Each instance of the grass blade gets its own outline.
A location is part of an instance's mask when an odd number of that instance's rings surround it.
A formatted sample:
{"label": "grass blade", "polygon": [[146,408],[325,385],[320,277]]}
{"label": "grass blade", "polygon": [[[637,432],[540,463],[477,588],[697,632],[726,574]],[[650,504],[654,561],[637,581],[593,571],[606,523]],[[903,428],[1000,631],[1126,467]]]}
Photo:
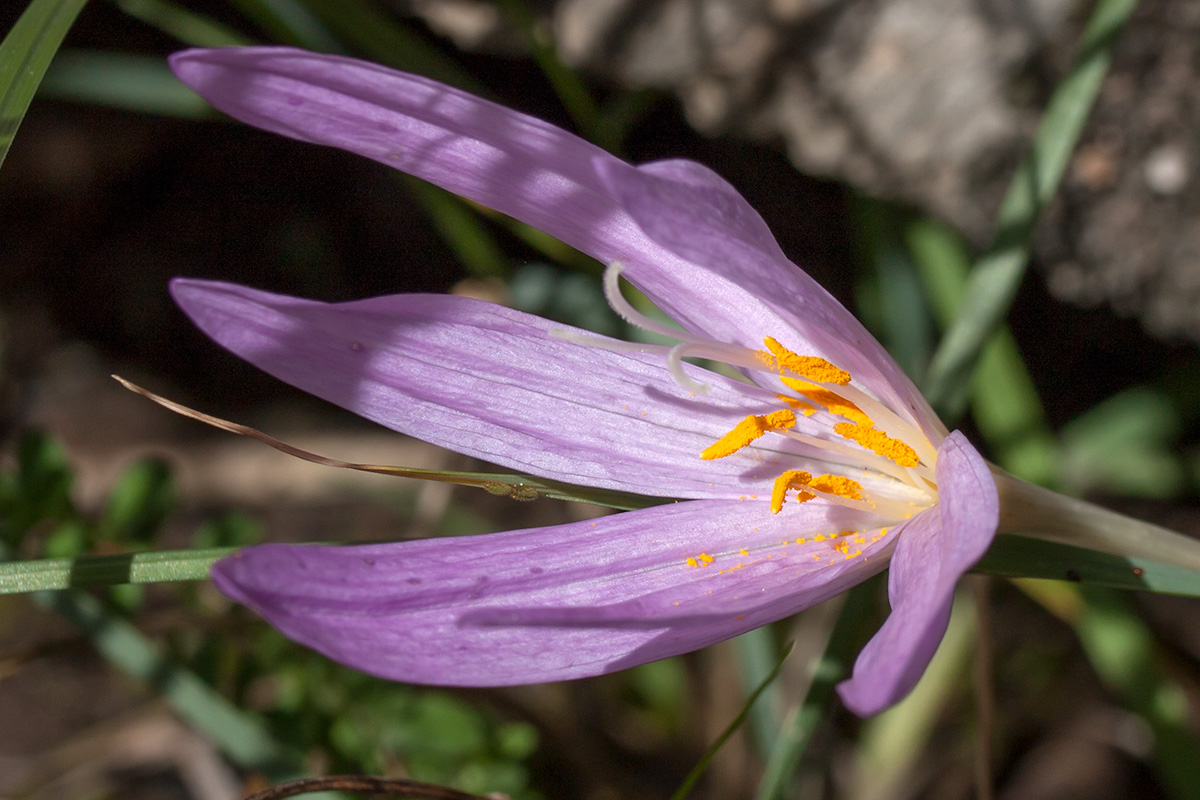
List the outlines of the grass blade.
{"label": "grass blade", "polygon": [[236,551],[236,547],[148,552],[108,555],[92,555],[0,563],[0,594],[8,594],[73,588],[199,580],[207,580],[212,563]]}
{"label": "grass blade", "polygon": [[997,537],[986,555],[973,569],[977,572],[1014,578],[1039,578],[1131,590],[1139,590],[1185,596],[1200,597],[1200,574],[1191,570],[1134,557],[1125,557],[1017,535],[1002,535]]}
{"label": "grass blade", "polygon": [[258,771],[275,781],[297,776],[301,760],[277,743],[259,720],[242,713],[192,673],[167,661],[148,639],[127,622],[111,615],[98,600],[80,591],[37,595],[39,605],[62,615],[82,630],[109,662],[126,673],[153,686],[188,724],[216,743],[239,766]]}
{"label": "grass blade", "polygon": [[152,56],[66,49],[61,52],[46,74],[41,90],[44,96],[150,114],[184,118],[201,118],[214,116],[212,108],[198,95],[173,76],[164,59]]}
{"label": "grass blade", "polygon": [[772,684],[792,649],[792,644],[790,643],[784,647],[774,667],[759,686],[749,696],[739,713],[710,746],[673,795],[670,800],[683,800],[688,796],[707,770],[715,756],[728,740],[745,721],[759,696]]}
{"label": "grass blade", "polygon": [[115,4],[125,13],[193,47],[220,47],[249,45],[253,43],[249,38],[206,16],[188,10],[166,0],[114,0]]}
{"label": "grass blade", "polygon": [[62,41],[86,0],[33,0],[0,45],[0,166],[4,160],[36,91]]}
{"label": "grass blade", "polygon": [[974,265],[964,299],[954,322],[940,344],[930,366],[925,392],[934,406],[953,415],[962,405],[968,382],[984,344],[1006,316],[1029,260],[1031,235],[1043,208],[1057,191],[1072,152],[1096,98],[1111,61],[1112,46],[1120,30],[1136,6],[1136,0],[1099,0],[1081,38],[1079,55],[1071,71],[1058,86],[1047,107],[1028,156],[1021,163],[1000,209],[992,244]]}
{"label": "grass blade", "polygon": [[818,725],[825,717],[837,683],[849,674],[853,661],[866,638],[867,626],[874,618],[878,603],[879,579],[872,579],[850,589],[831,633],[824,654],[812,666],[812,681],[802,703],[792,710],[777,737],[755,795],[755,800],[773,800],[783,796],[785,788],[789,785]]}
{"label": "grass blade", "polygon": [[1170,797],[1180,800],[1194,797],[1200,782],[1200,763],[1195,756],[1200,748],[1190,723],[1187,689],[1164,663],[1164,655],[1151,630],[1130,606],[1126,598],[1107,590],[1090,587],[1085,590],[1059,583],[1018,581],[1019,588],[1073,628],[1099,678],[1126,709],[1136,714],[1148,724],[1153,733],[1150,762]]}

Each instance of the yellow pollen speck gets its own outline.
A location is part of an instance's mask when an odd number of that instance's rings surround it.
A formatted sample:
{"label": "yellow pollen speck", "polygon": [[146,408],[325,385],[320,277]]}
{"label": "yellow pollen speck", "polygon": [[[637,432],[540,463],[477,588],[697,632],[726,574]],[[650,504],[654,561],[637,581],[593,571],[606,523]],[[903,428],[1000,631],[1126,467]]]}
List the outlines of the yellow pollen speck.
{"label": "yellow pollen speck", "polygon": [[686,560],[687,565],[691,567],[698,567],[698,561],[693,557],[688,557]]}
{"label": "yellow pollen speck", "polygon": [[803,544],[807,542],[806,538],[799,538],[796,540],[796,544]]}
{"label": "yellow pollen speck", "polygon": [[850,382],[851,378],[850,374],[822,358],[813,356],[801,356],[785,348],[776,340],[771,337],[765,337],[764,342],[770,353],[760,351],[759,359],[770,366],[772,358],[780,369],[785,369],[795,374],[819,383],[844,385]]}
{"label": "yellow pollen speck", "polygon": [[765,415],[749,415],[737,424],[730,432],[701,452],[700,457],[705,460],[713,460],[733,454],[770,431],[795,427],[795,414],[790,410],[782,409]]}
{"label": "yellow pollen speck", "polygon": [[748,551],[745,549],[740,549],[740,554],[745,555],[749,555]]}
{"label": "yellow pollen speck", "polygon": [[915,450],[903,441],[889,437],[882,430],[847,422],[834,425],[834,431],[844,438],[854,441],[869,450],[903,467],[915,467],[921,462]]}
{"label": "yellow pollen speck", "polygon": [[710,555],[705,553],[701,553],[698,558],[703,564],[708,565],[714,561],[714,557]]}

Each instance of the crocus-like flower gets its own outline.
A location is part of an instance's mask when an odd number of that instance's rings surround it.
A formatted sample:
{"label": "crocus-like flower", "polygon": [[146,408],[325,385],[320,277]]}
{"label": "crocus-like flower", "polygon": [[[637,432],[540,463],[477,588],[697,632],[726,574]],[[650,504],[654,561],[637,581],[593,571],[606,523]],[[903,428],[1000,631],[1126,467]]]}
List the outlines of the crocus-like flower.
{"label": "crocus-like flower", "polygon": [[[345,58],[272,48],[185,51],[170,59],[176,75],[226,114],[270,131],[359,153],[522,220],[609,264],[605,291],[614,309],[632,323],[671,337],[677,345],[650,346],[611,340],[489,303],[453,296],[409,294],[330,305],[228,284],[177,279],[171,292],[184,310],[212,339],[276,377],[397,431],[482,459],[556,481],[678,500],[591,521],[481,536],[338,548],[270,545],[251,548],[216,565],[212,575],[222,591],[255,609],[285,634],[346,664],[388,678],[419,683],[478,686],[538,682],[594,675],[697,649],[789,615],[829,597],[890,565],[891,614],[839,688],[846,705],[863,716],[884,709],[912,689],[945,631],[954,584],[985,552],[998,526],[997,489],[987,464],[960,433],[948,433],[903,372],[852,315],[784,256],[759,216],[729,184],[699,164],[671,159],[634,167],[553,126],[428,80]],[[622,274],[680,326],[661,326],[639,314],[621,295]],[[728,376],[683,361],[695,356],[728,366]]]}

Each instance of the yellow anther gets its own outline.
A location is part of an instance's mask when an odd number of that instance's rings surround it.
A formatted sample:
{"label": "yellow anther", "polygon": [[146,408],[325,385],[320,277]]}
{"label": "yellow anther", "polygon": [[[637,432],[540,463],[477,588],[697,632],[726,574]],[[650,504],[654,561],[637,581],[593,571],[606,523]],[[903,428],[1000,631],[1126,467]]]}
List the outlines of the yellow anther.
{"label": "yellow anther", "polygon": [[831,413],[845,418],[868,428],[873,426],[873,421],[853,403],[842,398],[834,392],[821,388],[815,388],[803,381],[783,376],[779,379],[786,385],[796,391],[807,399],[822,406]]}
{"label": "yellow anther", "polygon": [[[778,513],[781,509],[789,489],[801,489],[812,480],[811,473],[797,470],[788,470],[783,473],[775,480],[772,491],[771,508],[772,513]],[[797,502],[804,502],[814,497],[814,495],[802,491],[797,498]]]}
{"label": "yellow anther", "polygon": [[915,450],[903,441],[889,437],[882,430],[847,422],[834,425],[834,431],[842,437],[856,442],[865,448],[903,467],[915,467],[921,462]]}
{"label": "yellow anther", "polygon": [[[787,405],[794,411],[801,412],[806,416],[810,416],[818,410],[815,406],[810,405],[802,400],[785,395],[779,394],[775,397]],[[781,378],[781,380],[791,380],[798,384],[802,384],[802,382],[795,379]]]}
{"label": "yellow anther", "polygon": [[[785,348],[776,340],[771,337],[765,337],[764,343],[779,368],[788,370],[797,375],[819,383],[844,385],[850,382],[851,378],[850,374],[822,358],[814,356],[801,356]],[[764,357],[769,354],[763,352],[759,358],[770,366],[770,360]]]}
{"label": "yellow anther", "polygon": [[728,433],[701,453],[700,458],[707,460],[712,460],[730,455],[748,445],[769,431],[795,427],[795,414],[791,410],[783,409],[764,415],[749,415],[742,420]]}
{"label": "yellow anther", "polygon": [[863,487],[857,482],[843,476],[824,474],[810,480],[807,485],[811,489],[828,494],[836,495],[853,500],[863,500]]}

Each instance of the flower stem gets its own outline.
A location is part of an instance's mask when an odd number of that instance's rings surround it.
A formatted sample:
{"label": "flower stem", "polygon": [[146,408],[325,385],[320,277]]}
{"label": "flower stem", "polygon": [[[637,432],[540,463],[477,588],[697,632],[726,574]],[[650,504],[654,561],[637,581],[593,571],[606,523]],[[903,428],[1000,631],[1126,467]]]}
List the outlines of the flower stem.
{"label": "flower stem", "polygon": [[1200,572],[1200,541],[1162,527],[1132,518],[1079,499],[1064,496],[1014,477],[997,468],[993,469],[1001,501],[999,533],[1015,533],[1048,541],[1134,558],[1141,558]]}

